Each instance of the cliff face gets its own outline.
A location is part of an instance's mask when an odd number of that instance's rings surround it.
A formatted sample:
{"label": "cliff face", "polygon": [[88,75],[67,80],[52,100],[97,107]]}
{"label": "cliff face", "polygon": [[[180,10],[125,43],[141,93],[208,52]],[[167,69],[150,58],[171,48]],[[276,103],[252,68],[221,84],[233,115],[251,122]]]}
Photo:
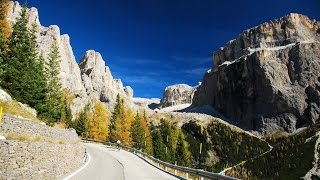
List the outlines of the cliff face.
{"label": "cliff face", "polygon": [[223,48],[214,53],[214,66],[211,71],[205,74],[202,84],[196,90],[193,100],[193,106],[211,105],[229,119],[229,121],[247,130],[253,130],[263,132],[271,132],[282,129],[290,132],[303,125],[319,121],[320,107],[320,30],[319,25],[316,21],[312,21],[305,16],[297,14],[292,14],[269,22],[245,31],[241,34],[235,40],[231,41]]}
{"label": "cliff face", "polygon": [[80,70],[81,68],[81,73],[82,81],[89,99],[94,100],[99,100],[107,104],[112,105],[116,100],[117,93],[118,94],[127,100],[130,100],[133,95],[133,90],[128,86],[124,88],[121,80],[113,78],[111,73],[109,67],[105,66],[105,61],[103,60],[101,54],[92,50],[88,50],[81,60],[79,64]]}
{"label": "cliff face", "polygon": [[163,98],[161,99],[160,106],[162,108],[176,105],[183,104],[190,104],[192,101],[193,96],[195,88],[185,84],[177,84],[175,85],[169,86],[165,88],[163,95]]}
{"label": "cliff face", "polygon": [[[52,44],[56,41],[59,48],[61,58],[60,69],[61,67],[60,76],[63,89],[68,89],[75,98],[71,106],[72,112],[74,115],[78,112],[88,103],[94,103],[97,99],[103,102],[110,107],[115,103],[115,98],[118,93],[129,102],[133,94],[133,90],[129,87],[123,87],[121,80],[114,80],[108,67],[105,67],[105,63],[100,54],[90,50],[84,56],[81,61],[80,67],[78,65],[70,43],[70,38],[67,34],[61,35],[59,27],[55,25],[45,27],[40,24],[38,12],[37,8],[28,8],[29,28],[32,24],[36,24],[36,31],[38,51],[44,55],[45,59],[47,58]],[[22,7],[18,2],[11,2],[8,18],[12,25],[15,23],[20,14]]]}

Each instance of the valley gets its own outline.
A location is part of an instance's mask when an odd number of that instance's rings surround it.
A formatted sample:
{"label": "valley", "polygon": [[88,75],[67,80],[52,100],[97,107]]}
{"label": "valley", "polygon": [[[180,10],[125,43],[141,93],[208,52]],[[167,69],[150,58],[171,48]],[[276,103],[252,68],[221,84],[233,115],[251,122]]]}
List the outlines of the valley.
{"label": "valley", "polygon": [[[63,33],[57,25],[43,26],[40,21],[40,16],[37,8],[22,5],[17,1],[3,0],[1,4],[0,29],[0,150],[0,179],[60,179],[85,165],[85,168],[72,179],[101,179],[105,178],[114,179],[156,178],[163,179],[176,179],[172,175],[164,172],[166,168],[160,169],[148,164],[132,153],[125,151],[117,153],[111,148],[96,144],[86,144],[81,141],[87,139],[102,142],[110,142],[137,149],[159,160],[176,165],[222,175],[226,178],[253,179],[320,179],[320,174],[320,42],[320,22],[301,14],[293,13],[269,21],[243,31],[222,47],[214,51],[209,70],[204,73],[202,81],[195,86],[182,83],[165,86],[162,98],[136,97],[132,88],[113,76],[120,73],[112,70],[109,65],[101,53],[95,50],[86,50],[80,59],[76,59],[75,51],[71,45],[70,36]],[[88,150],[94,160],[87,166],[83,160]],[[103,171],[110,168],[111,173]],[[95,171],[97,177],[92,177]]]}

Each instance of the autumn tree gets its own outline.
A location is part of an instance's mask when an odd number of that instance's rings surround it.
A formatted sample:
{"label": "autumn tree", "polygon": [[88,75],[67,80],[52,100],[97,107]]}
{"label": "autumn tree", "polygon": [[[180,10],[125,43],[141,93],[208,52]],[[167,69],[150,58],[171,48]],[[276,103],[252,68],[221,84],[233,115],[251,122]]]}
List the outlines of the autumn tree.
{"label": "autumn tree", "polygon": [[96,103],[93,109],[93,111],[88,123],[88,137],[95,140],[106,141],[108,137],[109,131],[109,129],[108,128],[110,123],[108,117],[108,112],[103,103],[99,102],[97,103]]}
{"label": "autumn tree", "polygon": [[7,19],[7,17],[9,10],[9,4],[10,0],[0,0],[0,29],[2,29],[1,35],[3,36],[5,42],[9,37],[11,32],[10,25]]}
{"label": "autumn tree", "polygon": [[110,127],[110,140],[114,142],[118,140],[119,140],[125,145],[131,146],[132,145],[131,128],[131,124],[134,117],[134,113],[132,112],[130,108],[126,107],[123,99],[121,99],[119,93],[117,96],[116,103],[114,109],[112,113]]}
{"label": "autumn tree", "polygon": [[124,109],[124,114],[123,116],[124,118],[121,124],[122,124],[123,128],[121,129],[123,130],[122,135],[122,140],[123,144],[128,146],[132,146],[133,142],[132,144],[131,127],[131,125],[134,118],[134,114],[132,110],[130,108],[126,107]]}
{"label": "autumn tree", "polygon": [[9,10],[9,0],[0,0],[0,85],[2,84],[4,72],[5,70],[5,65],[6,65],[4,61],[5,59],[5,55],[7,48],[7,40],[10,35],[11,31],[9,23],[7,19],[7,15]]}
{"label": "autumn tree", "polygon": [[144,136],[144,148],[146,153],[151,154],[152,154],[153,150],[152,143],[152,139],[149,126],[148,125],[147,121],[146,112],[144,111],[140,118],[141,125],[143,130]]}

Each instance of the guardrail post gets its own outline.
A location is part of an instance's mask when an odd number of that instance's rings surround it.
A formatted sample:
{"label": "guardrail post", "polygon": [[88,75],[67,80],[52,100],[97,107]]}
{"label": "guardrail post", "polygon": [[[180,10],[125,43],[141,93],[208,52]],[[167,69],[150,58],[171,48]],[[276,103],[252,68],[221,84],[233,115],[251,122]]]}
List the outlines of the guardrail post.
{"label": "guardrail post", "polygon": [[166,166],[164,167],[165,171],[167,171],[167,167]]}
{"label": "guardrail post", "polygon": [[189,180],[189,173],[187,173],[185,175],[187,180],[188,178]]}
{"label": "guardrail post", "polygon": [[204,178],[200,176],[199,177],[200,180],[204,180]]}
{"label": "guardrail post", "polygon": [[[178,170],[174,169],[174,175],[177,175],[177,171]],[[177,161],[175,161],[175,165],[177,165]]]}

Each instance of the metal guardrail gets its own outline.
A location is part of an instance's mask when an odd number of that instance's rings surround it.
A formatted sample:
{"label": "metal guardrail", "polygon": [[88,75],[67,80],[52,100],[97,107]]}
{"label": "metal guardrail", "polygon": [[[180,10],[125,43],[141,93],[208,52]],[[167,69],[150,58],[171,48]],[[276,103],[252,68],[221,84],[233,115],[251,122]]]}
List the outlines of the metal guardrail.
{"label": "metal guardrail", "polygon": [[[210,172],[198,169],[195,169],[181,166],[170,164],[172,163],[165,162],[155,158],[139,150],[125,146],[124,146],[120,144],[119,147],[124,150],[131,152],[144,159],[155,166],[156,166],[161,169],[160,165],[164,166],[164,170],[168,172],[168,171],[167,168],[170,168],[174,170],[174,173],[169,172],[169,173],[173,174],[177,176],[177,171],[185,172],[184,173],[185,177],[183,177],[179,176],[179,177],[187,179],[189,179],[189,174],[197,177],[202,180],[205,179],[227,180],[238,180],[237,178],[226,176],[224,176],[220,174]],[[99,143],[110,146],[117,147],[119,145],[115,143],[98,141],[90,139],[82,139],[83,141],[88,142],[94,142]],[[151,160],[152,162],[149,161]]]}

